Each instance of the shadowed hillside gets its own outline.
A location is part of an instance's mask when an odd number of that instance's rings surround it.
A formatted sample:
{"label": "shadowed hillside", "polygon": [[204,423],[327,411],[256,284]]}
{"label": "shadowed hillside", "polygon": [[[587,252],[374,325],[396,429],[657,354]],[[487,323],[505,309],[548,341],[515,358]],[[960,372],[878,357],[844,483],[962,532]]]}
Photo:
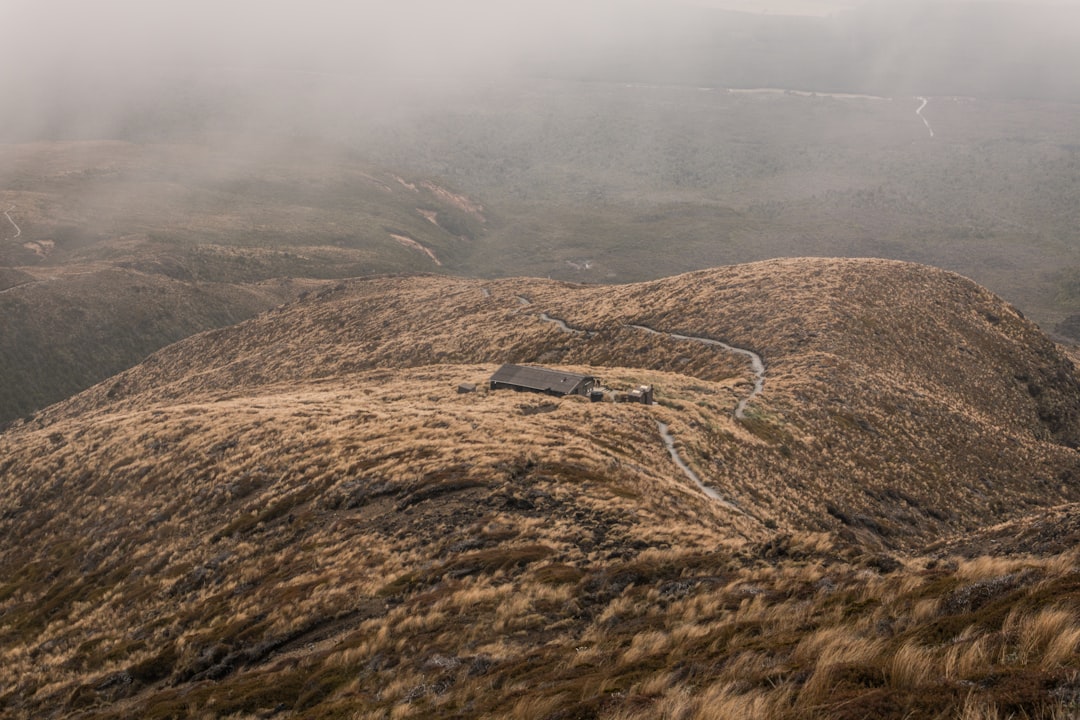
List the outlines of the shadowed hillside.
{"label": "shadowed hillside", "polygon": [[[1066,717],[1080,705],[1076,524],[1080,388],[1071,362],[1013,309],[967,279],[931,268],[887,261],[802,259],[716,269],[637,285],[592,287],[538,280],[473,281],[431,276],[348,280],[237,326],[198,335],[0,435],[0,654],[0,707],[13,716],[148,717],[768,717]],[[540,363],[598,375],[613,387],[652,383],[659,405],[597,403],[484,389],[485,379],[503,361]],[[758,353],[765,365],[765,384],[739,421],[733,410],[753,389],[754,371],[744,356],[689,338],[715,340]],[[657,425],[670,426],[677,452],[721,500],[703,493],[672,461]],[[457,393],[462,381],[481,385],[475,393]]]}

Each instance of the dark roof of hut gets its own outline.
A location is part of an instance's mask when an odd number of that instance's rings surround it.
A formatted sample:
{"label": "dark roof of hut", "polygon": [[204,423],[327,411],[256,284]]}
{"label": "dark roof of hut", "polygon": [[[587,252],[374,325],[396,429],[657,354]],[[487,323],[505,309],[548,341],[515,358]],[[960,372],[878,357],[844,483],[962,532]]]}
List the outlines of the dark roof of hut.
{"label": "dark roof of hut", "polygon": [[491,383],[496,383],[533,390],[558,394],[570,394],[579,386],[581,382],[590,378],[591,376],[544,368],[509,364],[505,364],[491,376]]}

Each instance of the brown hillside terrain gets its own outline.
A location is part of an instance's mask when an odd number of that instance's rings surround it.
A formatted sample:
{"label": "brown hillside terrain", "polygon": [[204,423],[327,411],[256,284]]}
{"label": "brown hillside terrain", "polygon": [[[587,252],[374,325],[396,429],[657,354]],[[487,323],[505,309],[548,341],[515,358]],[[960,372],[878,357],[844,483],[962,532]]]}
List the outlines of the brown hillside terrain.
{"label": "brown hillside terrain", "polygon": [[[931,268],[880,261],[789,260],[712,270],[644,284],[598,289],[539,280],[469,281],[431,276],[352,280],[231,328],[205,333],[162,350],[141,365],[0,434],[0,708],[12,716],[149,717],[808,717],[1066,717],[1080,705],[1080,582],[1074,548],[1036,539],[987,558],[1003,533],[1068,537],[1077,499],[1077,381],[1070,362],[1017,312],[969,281]],[[538,362],[599,375],[614,387],[653,383],[659,405],[613,404],[483,389],[484,382],[501,361]],[[709,345],[637,330],[632,325],[723,341],[762,355],[766,382],[741,421],[732,415],[754,380],[747,358]],[[678,469],[662,442],[657,422],[669,424],[679,452],[724,501],[710,499]],[[923,542],[1000,522],[1003,530],[922,556]],[[565,332],[540,313],[596,334]],[[477,393],[456,393],[465,380],[482,385]]]}
{"label": "brown hillside terrain", "polygon": [[[890,261],[804,260],[759,263],[619,287],[582,287],[536,280],[474,281],[432,277],[357,280],[241,326],[193,338],[154,356],[142,365],[50,412],[80,413],[248,392],[265,384],[335,378],[378,368],[390,370],[433,364],[492,364],[504,361],[589,366],[603,378],[622,367],[629,383],[654,379],[637,370],[677,373],[699,384],[688,393],[677,393],[656,381],[659,404],[674,411],[669,423],[694,465],[722,495],[760,515],[795,528],[864,530],[891,546],[1006,519],[1024,508],[1078,499],[1076,442],[1080,435],[1077,399],[1080,392],[1072,366],[1037,329],[988,292],[957,275]],[[669,332],[720,340],[759,352],[767,365],[765,391],[752,402],[746,423],[730,418],[735,402],[749,392],[752,376],[745,358],[708,346],[633,329],[634,323]],[[567,333],[537,317],[542,311],[596,335]],[[463,379],[484,380],[483,372]]]}
{"label": "brown hillside terrain", "polygon": [[209,328],[233,324],[297,296],[318,282],[287,280],[245,284],[183,282],[166,276],[100,264],[34,271],[8,290],[0,291],[0,423],[32,412],[46,402],[60,400],[124,369],[165,345]]}
{"label": "brown hillside terrain", "polygon": [[487,220],[480,206],[428,179],[411,182],[362,162],[347,151],[308,140],[276,145],[247,140],[240,146],[219,141],[196,144],[93,142],[32,143],[0,146],[0,212],[0,284],[0,423],[25,415],[81,390],[139,362],[155,350],[197,332],[236,323],[297,296],[320,279],[437,268],[456,261]]}
{"label": "brown hillside terrain", "polygon": [[1073,503],[1034,512],[1021,518],[985,528],[975,533],[956,536],[928,546],[924,551],[941,555],[952,554],[961,554],[967,557],[976,557],[992,550],[997,554],[1014,555],[1027,553],[1041,555],[1049,555],[1066,552],[1080,546],[1080,505]]}

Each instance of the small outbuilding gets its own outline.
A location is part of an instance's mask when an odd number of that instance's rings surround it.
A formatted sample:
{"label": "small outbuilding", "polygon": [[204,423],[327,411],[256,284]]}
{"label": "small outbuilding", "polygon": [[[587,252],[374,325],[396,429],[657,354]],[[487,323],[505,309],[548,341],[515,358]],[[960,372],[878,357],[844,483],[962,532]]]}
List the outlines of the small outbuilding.
{"label": "small outbuilding", "polygon": [[597,383],[596,377],[540,367],[505,364],[490,377],[490,390],[507,389],[542,393],[555,396],[578,395],[589,397]]}
{"label": "small outbuilding", "polygon": [[631,390],[628,394],[630,401],[648,405],[654,405],[654,393],[651,385],[640,385],[637,389]]}

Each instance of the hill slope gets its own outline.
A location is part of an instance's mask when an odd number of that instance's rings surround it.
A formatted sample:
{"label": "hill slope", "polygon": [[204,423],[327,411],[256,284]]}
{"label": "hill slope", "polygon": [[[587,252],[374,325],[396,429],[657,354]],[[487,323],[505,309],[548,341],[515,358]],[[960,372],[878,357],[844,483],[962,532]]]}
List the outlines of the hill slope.
{"label": "hill slope", "polygon": [[[900,262],[815,259],[767,262],[618,287],[586,287],[532,280],[482,282],[431,277],[357,280],[239,327],[193,338],[61,407],[75,413],[246,392],[269,383],[303,383],[382,368],[406,384],[400,368],[441,364],[488,364],[511,361],[594,367],[601,377],[655,383],[664,418],[687,447],[690,459],[724,496],[807,528],[826,529],[864,514],[877,535],[898,539],[974,527],[1024,506],[1073,499],[1074,447],[1080,439],[1077,381],[1070,362],[1032,325],[985,290],[956,275]],[[766,390],[751,403],[747,422],[737,423],[729,416],[753,379],[746,359],[715,347],[646,332],[632,326],[723,341],[759,352],[767,367]],[[565,332],[541,313],[595,334]],[[693,386],[685,390],[655,371],[679,375]],[[484,380],[481,371],[462,375],[462,380]]]}
{"label": "hill slope", "polygon": [[[1070,362],[1012,309],[968,280],[929,268],[882,261],[790,260],[711,270],[644,284],[599,288],[536,280],[472,281],[430,276],[353,280],[232,328],[194,337],[0,435],[0,571],[1,706],[14,715],[181,717],[196,713],[394,716],[651,717],[659,714],[856,717],[855,711],[893,718],[948,708],[1049,715],[1080,701],[1075,652],[1080,632],[1075,554],[1047,541],[1036,556],[967,560],[918,555],[925,541],[1007,520],[1022,535],[1030,507],[1069,533],[1077,499],[1078,382]],[[653,383],[659,405],[609,404],[504,392],[457,393],[459,382],[483,382],[501,361],[537,362],[597,373],[613,386]],[[753,391],[754,369],[738,353],[665,333],[723,341],[762,356],[765,382],[740,421],[733,409]],[[664,444],[657,423],[669,425],[677,451],[722,500],[708,496],[678,469]]]}
{"label": "hill slope", "polygon": [[238,322],[293,298],[328,278],[454,266],[473,237],[482,232],[486,219],[478,205],[428,179],[409,180],[369,166],[340,148],[302,140],[281,144],[232,142],[190,144],[103,142],[33,143],[0,147],[0,209],[7,211],[0,243],[0,423],[53,403],[138,362],[155,350],[197,332]]}

